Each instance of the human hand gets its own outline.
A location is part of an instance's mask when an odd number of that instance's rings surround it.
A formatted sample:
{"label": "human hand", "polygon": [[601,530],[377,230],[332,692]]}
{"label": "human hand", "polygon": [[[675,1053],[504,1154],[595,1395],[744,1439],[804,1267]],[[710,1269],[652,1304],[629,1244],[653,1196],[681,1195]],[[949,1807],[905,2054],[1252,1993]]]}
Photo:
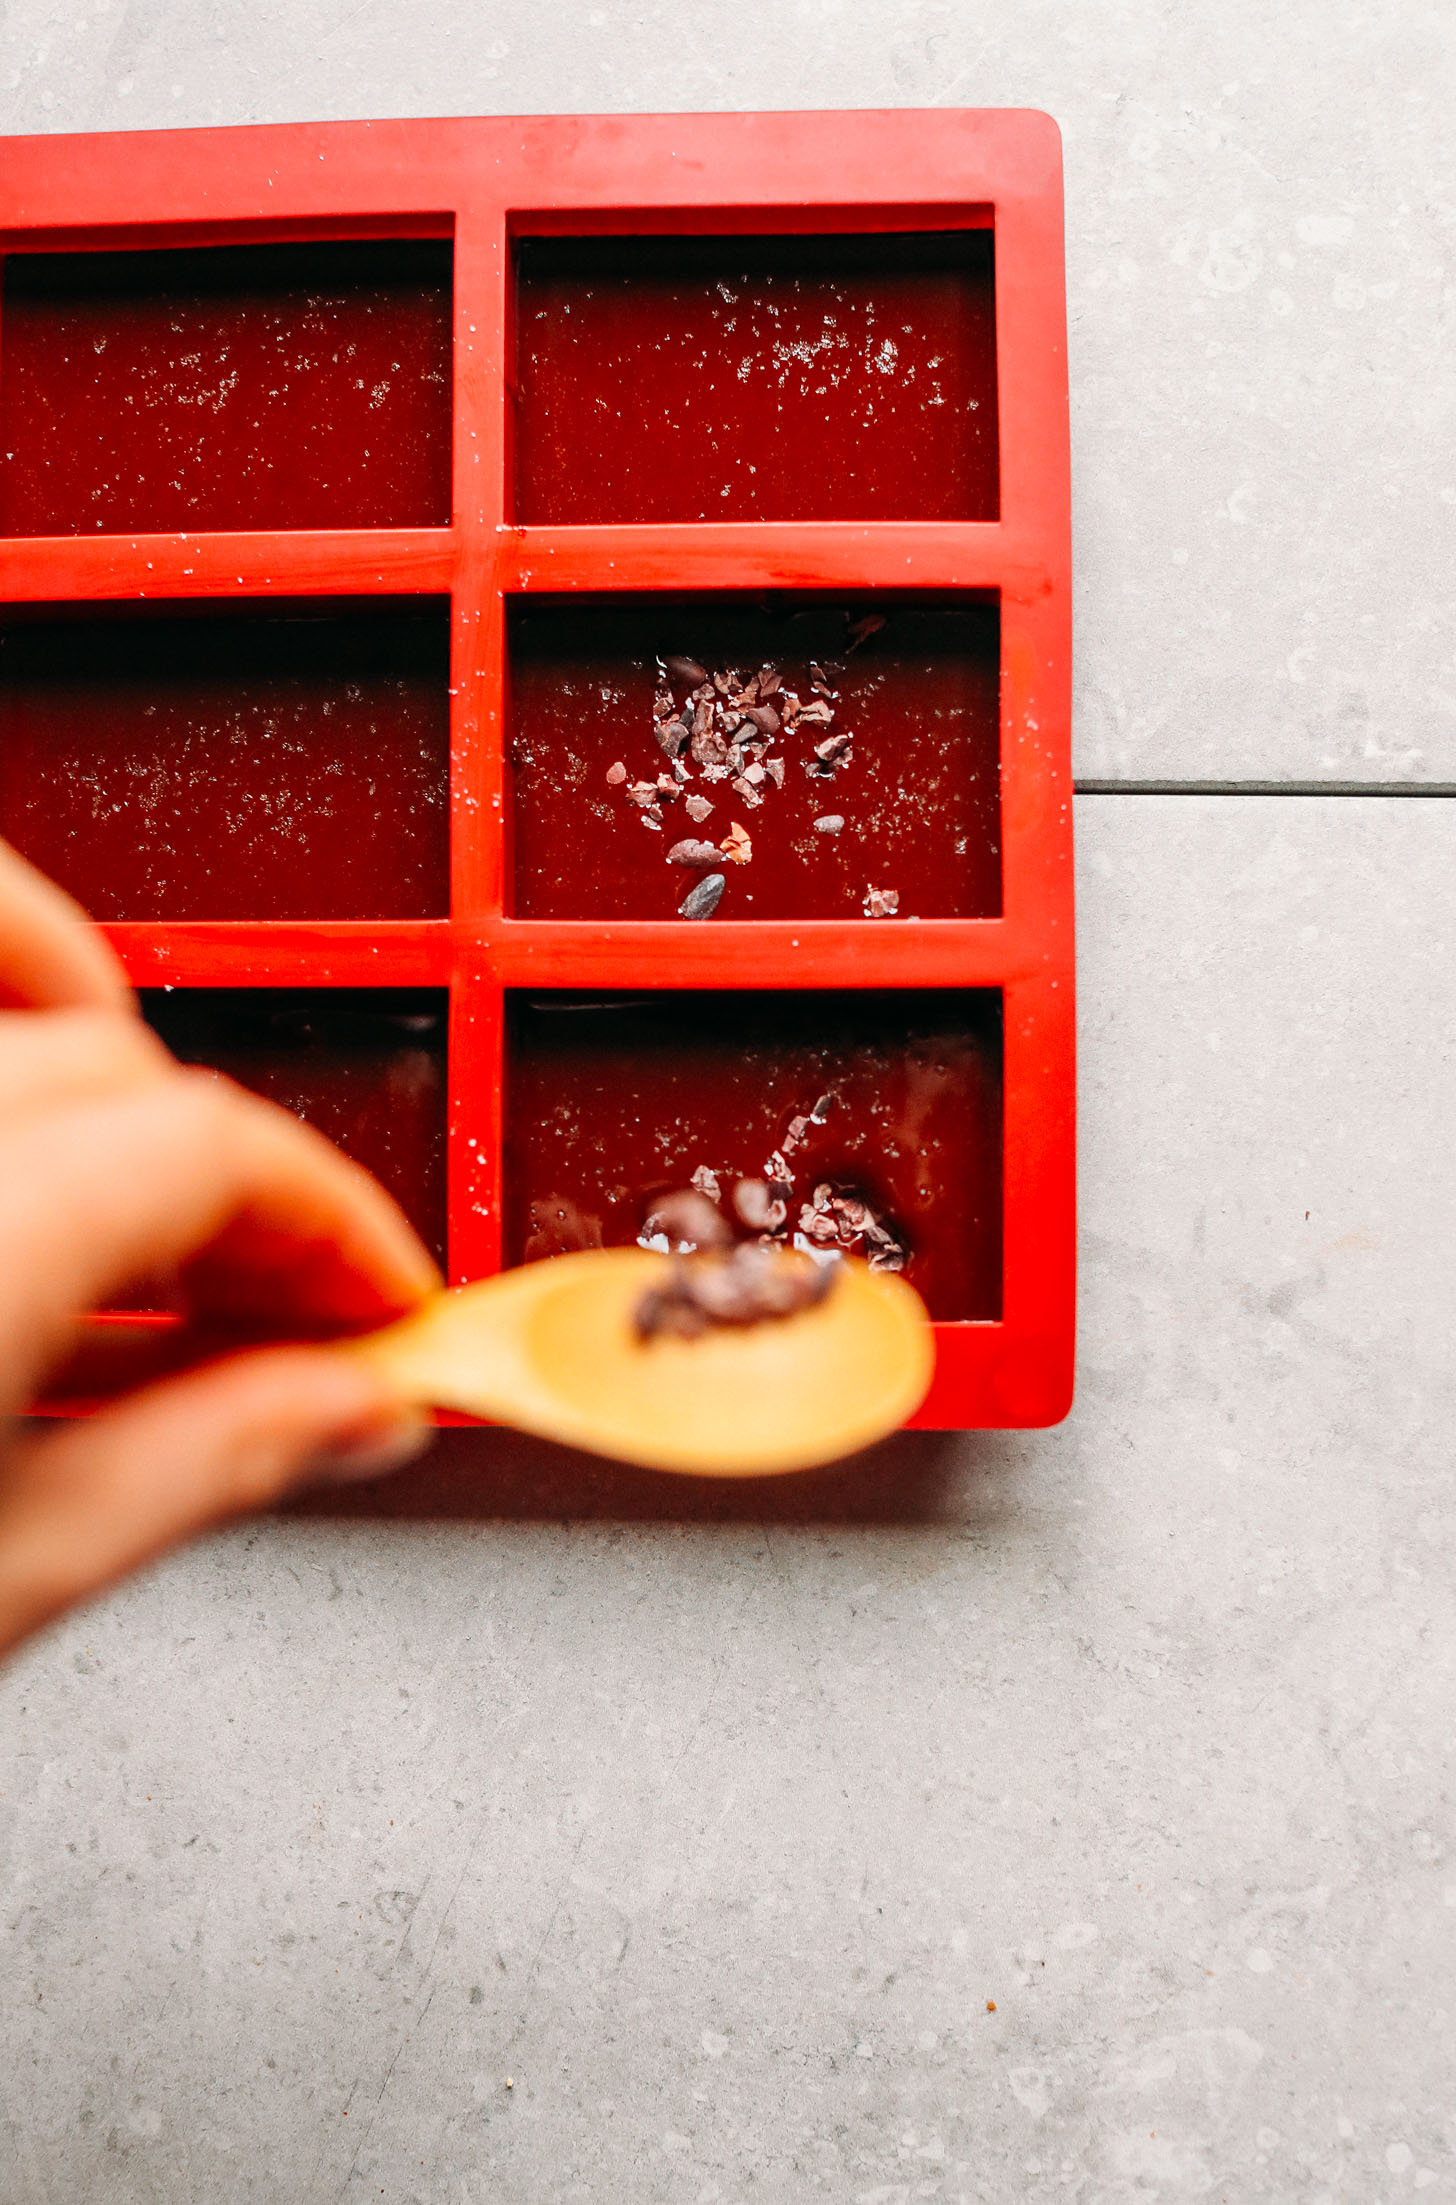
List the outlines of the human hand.
{"label": "human hand", "polygon": [[[174,1363],[221,1324],[316,1336],[358,1329],[407,1309],[440,1283],[433,1263],[396,1206],[371,1177],[297,1120],[221,1078],[179,1067],[142,1022],[121,965],[78,907],[0,842],[0,1005],[0,1088],[0,1419],[18,1416],[84,1351],[83,1316],[147,1279],[173,1281],[183,1310],[182,1331],[167,1342]],[[364,1363],[319,1346],[259,1347],[137,1386],[93,1416],[42,1439],[14,1439],[0,1451],[0,1651],[105,1584],[214,1521],[264,1505],[304,1479],[374,1475],[420,1451],[429,1428],[390,1396]]]}

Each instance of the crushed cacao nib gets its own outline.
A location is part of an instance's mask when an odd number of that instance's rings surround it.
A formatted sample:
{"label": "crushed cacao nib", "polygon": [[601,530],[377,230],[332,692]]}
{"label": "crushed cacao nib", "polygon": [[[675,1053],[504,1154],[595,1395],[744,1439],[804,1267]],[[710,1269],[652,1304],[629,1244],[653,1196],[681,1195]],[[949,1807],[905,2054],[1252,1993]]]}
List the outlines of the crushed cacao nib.
{"label": "crushed cacao nib", "polygon": [[[786,787],[788,760],[784,754],[768,755],[774,739],[792,742],[797,731],[809,738],[800,761],[810,779],[831,780],[852,763],[852,733],[836,724],[840,665],[810,659],[801,693],[786,684],[779,667],[767,662],[751,674],[732,666],[712,668],[684,654],[661,657],[652,709],[655,744],[672,771],[659,770],[654,780],[631,780],[625,763],[609,768],[606,780],[642,812],[644,826],[661,833],[663,806],[685,793],[688,818],[698,827],[714,812],[703,785],[726,782],[743,810],[756,809]],[[687,837],[666,851],[667,863],[682,866],[750,863],[754,849],[746,828],[734,821],[716,851]],[[695,889],[679,908],[684,917],[707,917],[716,907],[726,875],[719,875],[720,886],[710,902]],[[857,623],[846,620],[847,650],[884,625],[883,616],[865,615]],[[840,833],[848,823],[843,813],[824,813],[813,821],[814,830],[827,835]],[[889,916],[894,907],[882,901],[894,892],[871,890],[875,916]]]}
{"label": "crushed cacao nib", "polygon": [[715,1202],[695,1187],[675,1189],[657,1198],[649,1204],[639,1241],[643,1246],[665,1244],[669,1249],[692,1248],[715,1248],[731,1245],[734,1239],[733,1227]]}
{"label": "crushed cacao nib", "polygon": [[838,1191],[826,1181],[815,1187],[812,1200],[800,1206],[797,1237],[810,1247],[852,1252],[861,1247],[871,1269],[903,1270],[910,1251],[901,1235],[861,1197]]}
{"label": "crushed cacao nib", "polygon": [[699,1165],[691,1176],[691,1184],[693,1188],[716,1204],[721,1201],[721,1186],[717,1173],[709,1167]]}
{"label": "crushed cacao nib", "polygon": [[797,1262],[778,1249],[754,1242],[743,1242],[729,1252],[676,1258],[665,1282],[644,1292],[635,1311],[636,1334],[642,1342],[658,1336],[698,1338],[713,1326],[741,1327],[783,1318],[822,1303],[837,1283],[837,1267]]}
{"label": "crushed cacao nib", "polygon": [[679,907],[679,915],[690,920],[707,920],[714,914],[722,898],[726,884],[726,876],[719,871],[705,876],[690,892]]}
{"label": "crushed cacao nib", "polygon": [[837,1223],[828,1212],[815,1209],[812,1205],[805,1204],[801,1208],[799,1220],[799,1230],[813,1240],[823,1243],[837,1241],[839,1234]]}
{"label": "crushed cacao nib", "polygon": [[797,1157],[812,1143],[813,1128],[824,1125],[836,1102],[832,1089],[819,1095],[810,1111],[793,1116],[780,1146],[768,1157],[761,1179],[741,1180],[733,1190],[732,1205],[742,1224],[770,1246],[792,1245],[821,1264],[842,1253],[860,1253],[872,1268],[900,1271],[908,1262],[909,1250],[904,1234],[857,1190],[823,1180],[815,1184],[810,1198],[794,1200],[794,1170],[788,1158]]}
{"label": "crushed cacao nib", "polygon": [[733,1206],[741,1222],[751,1231],[757,1233],[774,1233],[786,1222],[787,1208],[783,1199],[774,1195],[765,1180],[750,1179],[738,1182],[733,1193]]}
{"label": "crushed cacao nib", "polygon": [[717,730],[710,726],[695,733],[691,745],[691,755],[695,763],[706,768],[715,768],[726,773],[732,762],[733,748]]}
{"label": "crushed cacao nib", "polygon": [[893,889],[879,889],[872,887],[867,890],[864,902],[864,913],[867,917],[874,918],[893,916],[899,911],[899,892]]}

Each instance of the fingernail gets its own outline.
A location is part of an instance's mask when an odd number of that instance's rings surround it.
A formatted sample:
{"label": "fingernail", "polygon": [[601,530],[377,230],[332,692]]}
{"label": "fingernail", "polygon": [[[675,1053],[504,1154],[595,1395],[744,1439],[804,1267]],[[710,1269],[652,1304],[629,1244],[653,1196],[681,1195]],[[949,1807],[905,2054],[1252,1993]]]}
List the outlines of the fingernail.
{"label": "fingernail", "polygon": [[403,1417],[383,1430],[373,1430],[360,1439],[335,1446],[311,1458],[299,1476],[298,1485],[344,1485],[378,1478],[404,1466],[425,1452],[434,1436],[434,1424],[426,1417]]}

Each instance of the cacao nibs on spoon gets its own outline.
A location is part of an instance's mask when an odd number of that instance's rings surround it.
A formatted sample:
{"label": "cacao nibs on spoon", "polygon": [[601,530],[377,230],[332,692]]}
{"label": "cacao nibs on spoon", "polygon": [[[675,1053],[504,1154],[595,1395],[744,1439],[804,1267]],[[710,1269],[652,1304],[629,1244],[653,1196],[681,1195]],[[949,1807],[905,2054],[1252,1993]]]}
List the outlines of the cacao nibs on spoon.
{"label": "cacao nibs on spoon", "polygon": [[781,1319],[822,1303],[837,1284],[838,1266],[786,1258],[781,1252],[757,1242],[741,1242],[729,1250],[676,1256],[666,1281],[647,1290],[635,1305],[634,1324],[640,1342],[659,1337],[700,1338],[711,1328],[741,1328]]}

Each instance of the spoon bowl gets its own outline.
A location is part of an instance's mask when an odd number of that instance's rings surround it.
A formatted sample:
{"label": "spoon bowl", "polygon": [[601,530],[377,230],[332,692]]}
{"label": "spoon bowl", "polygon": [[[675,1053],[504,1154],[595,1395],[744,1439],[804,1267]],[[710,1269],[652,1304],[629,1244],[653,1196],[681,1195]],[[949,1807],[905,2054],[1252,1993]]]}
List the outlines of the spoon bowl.
{"label": "spoon bowl", "polygon": [[643,1293],[669,1276],[669,1257],[631,1248],[589,1251],[540,1261],[434,1297],[411,1315],[346,1347],[369,1361],[403,1399],[503,1423],[588,1450],[662,1470],[727,1477],[773,1474],[820,1464],[854,1452],[899,1426],[923,1400],[933,1368],[933,1340],[924,1305],[902,1278],[845,1257],[834,1289],[814,1307],[749,1325],[713,1327],[696,1338],[638,1337],[634,1316]]}

